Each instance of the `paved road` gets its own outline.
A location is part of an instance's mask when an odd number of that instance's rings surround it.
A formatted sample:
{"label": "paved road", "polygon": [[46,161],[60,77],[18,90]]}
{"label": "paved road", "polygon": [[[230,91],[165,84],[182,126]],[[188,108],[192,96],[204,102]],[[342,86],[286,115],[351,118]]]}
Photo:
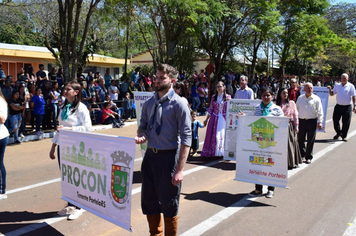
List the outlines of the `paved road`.
{"label": "paved road", "polygon": [[[186,166],[181,198],[179,229],[179,234],[188,236],[203,235],[209,236],[252,235],[356,235],[352,224],[356,215],[356,180],[355,176],[356,162],[354,157],[356,152],[356,115],[353,115],[352,123],[349,134],[349,143],[331,140],[334,135],[331,119],[335,97],[331,97],[327,117],[326,133],[318,133],[315,148],[315,161],[310,165],[303,164],[300,168],[289,171],[289,189],[276,188],[274,199],[268,199],[264,197],[248,198],[247,194],[254,188],[254,184],[234,181],[235,162],[205,160],[199,157],[190,158]],[[58,163],[48,158],[51,141],[47,139],[38,141],[24,143],[18,146],[7,146],[5,160],[7,171],[8,199],[0,202],[0,232],[5,235],[148,235],[148,226],[140,208],[140,167],[142,159],[137,147],[136,154],[132,203],[132,234],[86,211],[78,220],[68,222],[65,218],[56,216],[56,212],[64,206],[65,202],[61,199]],[[135,137],[136,126],[132,126],[121,129],[111,129],[96,132],[129,137]],[[200,140],[204,140],[205,129],[200,129]]]}

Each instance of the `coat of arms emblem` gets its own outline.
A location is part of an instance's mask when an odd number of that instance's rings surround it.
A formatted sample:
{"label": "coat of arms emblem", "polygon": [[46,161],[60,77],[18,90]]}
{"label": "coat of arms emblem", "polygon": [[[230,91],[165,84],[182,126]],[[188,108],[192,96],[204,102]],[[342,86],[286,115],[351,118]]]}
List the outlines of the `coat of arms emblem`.
{"label": "coat of arms emblem", "polygon": [[[130,182],[130,168],[128,167],[133,158],[129,155],[126,153],[121,151],[117,151],[117,152],[111,154],[111,156],[113,160],[111,178],[111,193],[113,198],[117,203],[122,204],[126,202],[129,196]],[[118,162],[125,164],[126,166],[121,165],[117,165]]]}
{"label": "coat of arms emblem", "polygon": [[111,191],[113,198],[116,202],[121,204],[126,202],[128,196],[129,178],[130,168],[116,165],[112,165],[111,186]]}

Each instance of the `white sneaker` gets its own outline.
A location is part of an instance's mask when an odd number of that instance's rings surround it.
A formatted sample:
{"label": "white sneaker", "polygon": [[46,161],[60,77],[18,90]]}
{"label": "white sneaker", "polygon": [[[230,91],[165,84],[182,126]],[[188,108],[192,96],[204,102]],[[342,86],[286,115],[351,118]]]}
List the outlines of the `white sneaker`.
{"label": "white sneaker", "polygon": [[274,192],[270,190],[269,190],[265,196],[267,198],[272,198],[274,196]]}
{"label": "white sneaker", "polygon": [[61,210],[57,212],[57,215],[61,216],[70,215],[75,209],[76,208],[72,206],[68,206],[66,207]]}
{"label": "white sneaker", "polygon": [[0,201],[6,199],[7,199],[7,195],[5,194],[0,194]]}
{"label": "white sneaker", "polygon": [[77,219],[81,216],[84,211],[83,209],[75,209],[68,215],[67,219],[69,220],[73,220]]}
{"label": "white sneaker", "polygon": [[20,136],[21,139],[22,137],[22,139],[26,137],[22,134],[24,133],[22,133],[18,136]]}

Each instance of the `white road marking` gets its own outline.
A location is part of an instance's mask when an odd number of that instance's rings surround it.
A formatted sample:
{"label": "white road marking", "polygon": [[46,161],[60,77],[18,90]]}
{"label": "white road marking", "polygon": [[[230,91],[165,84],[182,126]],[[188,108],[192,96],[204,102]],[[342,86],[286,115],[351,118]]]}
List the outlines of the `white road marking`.
{"label": "white road marking", "polygon": [[49,218],[42,221],[36,222],[38,223],[32,224],[27,226],[5,234],[7,236],[15,236],[22,235],[27,233],[41,228],[63,220],[68,218],[66,217],[68,216],[60,217],[58,216],[54,218]]}
{"label": "white road marking", "polygon": [[[6,190],[6,194],[10,194],[22,191],[28,190],[34,188],[43,186],[49,184],[55,183],[60,181],[60,178],[55,178],[57,179],[51,179],[53,180],[46,181],[39,183],[23,187],[22,187],[15,189],[7,191]],[[134,160],[136,161],[134,162],[138,161],[142,161],[143,159],[143,157],[141,157]],[[201,142],[200,145],[204,143],[205,142]],[[193,172],[195,172],[194,170]]]}
{"label": "white road marking", "polygon": [[60,178],[55,178],[57,179],[54,179],[47,181],[31,185],[23,187],[22,187],[15,189],[7,191],[6,192],[7,195],[10,194],[22,191],[28,190],[34,188],[43,186],[49,184],[55,183],[60,181]]}
{"label": "white road marking", "polygon": [[343,235],[344,236],[352,236],[356,235],[356,219],[355,217],[353,221],[350,225],[346,230]]}
{"label": "white road marking", "polygon": [[[249,198],[247,196],[242,199],[236,202],[228,207],[213,215],[209,218],[180,235],[181,236],[189,236],[193,235],[196,236],[201,235],[217,225],[223,221],[239,211],[251,203],[251,202],[256,200],[258,198]],[[345,142],[339,141],[318,152],[313,158],[313,162],[320,158],[327,153],[331,151]],[[288,171],[288,178],[303,170],[309,166],[308,164],[301,164],[299,168]],[[356,130],[348,135],[348,139],[356,135]]]}
{"label": "white road marking", "polygon": [[[19,235],[27,233],[41,228],[66,219],[68,219],[66,217],[62,217],[60,218],[57,217],[53,218],[49,218],[31,225],[21,228],[17,230],[6,233],[6,236],[17,235]],[[58,179],[55,179],[48,181],[32,185],[16,189],[8,191],[7,190],[7,194],[9,194],[34,188],[61,181],[59,177]],[[188,175],[206,168],[215,165],[219,163],[221,161],[212,161],[214,162],[207,163],[203,165],[199,166],[196,167],[183,172],[184,176]],[[141,192],[141,187],[139,187],[132,190],[132,196]]]}
{"label": "white road marking", "polygon": [[[223,210],[219,212],[203,222],[199,224],[182,234],[184,236],[196,235],[200,235],[217,225],[232,215],[236,213],[257,199],[246,196]],[[21,228],[17,230],[6,233],[7,236],[18,235],[27,233],[41,228],[66,219],[66,217],[57,217],[53,218],[49,218],[31,225]],[[49,184],[55,183],[60,181],[60,178],[47,181],[36,184],[23,187],[7,191],[6,193],[10,194],[31,189]],[[194,168],[186,171],[184,171],[184,176],[201,170],[214,165],[221,161],[214,161]],[[313,159],[316,160],[330,151],[342,144],[344,142],[338,142],[319,152],[315,155]],[[289,178],[298,172],[306,168],[309,165],[303,164],[298,169],[294,169],[288,172]],[[136,194],[141,192],[141,186],[132,190],[132,195]],[[355,135],[356,131],[347,136],[349,138]],[[134,160],[136,161],[140,161],[144,158],[140,157]],[[332,121],[331,119],[326,121],[326,123]],[[198,143],[203,144],[204,142]]]}

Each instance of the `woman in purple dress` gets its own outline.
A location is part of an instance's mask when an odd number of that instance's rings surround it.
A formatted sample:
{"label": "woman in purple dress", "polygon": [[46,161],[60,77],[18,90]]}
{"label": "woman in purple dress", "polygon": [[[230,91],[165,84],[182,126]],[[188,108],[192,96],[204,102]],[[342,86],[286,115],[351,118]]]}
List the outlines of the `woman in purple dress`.
{"label": "woman in purple dress", "polygon": [[206,135],[202,152],[201,151],[201,156],[209,157],[216,156],[222,157],[224,153],[225,126],[226,120],[226,116],[227,100],[231,99],[230,95],[226,94],[226,88],[223,82],[219,81],[216,87],[216,91],[215,95],[213,95],[210,106],[208,110],[208,114],[206,119],[204,122],[205,127],[209,120],[209,123],[207,129]]}

